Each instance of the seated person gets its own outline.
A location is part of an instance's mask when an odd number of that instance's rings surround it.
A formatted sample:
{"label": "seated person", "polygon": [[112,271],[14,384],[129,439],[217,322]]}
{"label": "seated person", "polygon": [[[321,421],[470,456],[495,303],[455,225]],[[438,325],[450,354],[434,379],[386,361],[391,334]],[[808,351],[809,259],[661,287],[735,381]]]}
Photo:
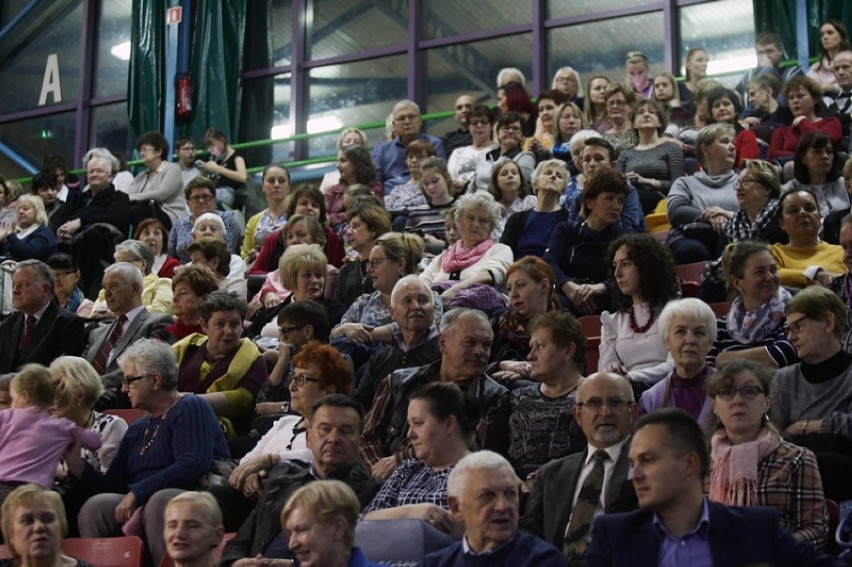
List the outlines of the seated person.
{"label": "seated person", "polygon": [[487,162],[487,154],[496,148],[496,144],[492,140],[491,110],[485,105],[475,105],[470,111],[468,121],[471,140],[471,144],[457,148],[451,153],[448,162],[448,170],[453,180],[453,193],[457,194],[463,191],[472,180],[471,189],[475,188],[475,179],[480,163]]}
{"label": "seated person", "polygon": [[216,238],[202,237],[190,244],[187,248],[193,265],[207,267],[212,271],[216,279],[219,289],[232,292],[241,297],[245,298],[247,294],[247,283],[243,277],[229,277],[230,271],[229,262],[234,255],[227,249],[227,245],[220,239]]}
{"label": "seated person", "polygon": [[[205,213],[197,218],[192,229],[192,237],[194,242],[201,238],[214,238],[225,242],[225,226],[223,220],[218,216],[212,213]],[[231,253],[229,261],[229,272],[227,277],[232,279],[245,277],[245,264],[239,255]]]}
{"label": "seated person", "polygon": [[42,201],[39,197],[32,195],[21,195],[15,202],[16,217],[14,222],[0,228],[0,242],[2,246],[0,253],[7,258],[19,261],[31,259],[46,261],[57,249],[57,239],[52,230],[48,225],[49,221]]}
{"label": "seated person", "polygon": [[54,300],[61,309],[85,318],[89,317],[94,304],[92,300],[86,298],[78,285],[80,281],[80,272],[76,262],[70,254],[58,253],[49,257],[46,262],[53,274],[54,280]]}
{"label": "seated person", "polygon": [[250,217],[246,223],[246,228],[240,254],[248,265],[254,262],[261,247],[268,236],[284,227],[287,222],[287,202],[291,185],[291,178],[290,171],[282,164],[273,163],[266,166],[261,173],[262,187],[267,204],[266,208]]}
{"label": "seated person", "polygon": [[217,290],[206,297],[201,306],[201,323],[204,334],[194,333],[176,343],[172,347],[177,356],[179,366],[178,390],[185,393],[196,394],[209,403],[216,413],[228,437],[234,437],[240,433],[245,433],[251,417],[257,392],[268,376],[266,364],[255,344],[248,339],[241,339],[243,321],[247,308],[245,299],[223,290]]}
{"label": "seated person", "polygon": [[730,124],[735,130],[734,145],[736,153],[735,166],[738,170],[746,159],[759,159],[761,154],[755,133],[740,124],[738,117],[742,110],[739,97],[733,90],[723,87],[718,87],[709,91],[707,95],[707,104],[712,117],[709,123]]}
{"label": "seated person", "polygon": [[[114,256],[115,262],[126,262],[137,266],[143,274],[142,303],[150,313],[172,315],[172,305],[171,280],[159,277],[157,273],[151,272],[154,258],[148,245],[138,240],[127,240],[116,245]],[[115,317],[110,311],[105,300],[105,290],[101,289],[93,306],[90,317],[97,319]]]}
{"label": "seated person", "polygon": [[345,224],[347,218],[344,194],[347,188],[354,185],[365,185],[368,189],[367,194],[371,194],[380,198],[383,194],[382,184],[376,180],[376,172],[367,149],[358,145],[344,147],[339,150],[337,156],[337,168],[340,174],[339,182],[326,189],[324,198],[330,227],[336,231],[341,225]]}
{"label": "seated person", "polygon": [[[792,125],[775,128],[767,153],[767,160],[772,161],[777,159],[785,161],[789,161],[794,157],[796,148],[804,135],[811,132],[820,131],[828,135],[831,140],[832,145],[836,147],[840,144],[842,136],[842,126],[839,120],[834,116],[818,117],[824,112],[824,105],[822,99],[822,89],[816,81],[808,77],[801,76],[792,78],[784,83],[783,94],[793,114]],[[785,167],[785,179],[790,179],[789,168]]]}
{"label": "seated person", "polygon": [[798,361],[793,345],[787,340],[785,307],[790,298],[790,293],[780,286],[780,278],[777,265],[765,243],[754,241],[743,242],[729,244],[724,251],[722,263],[729,291],[735,295],[727,315],[719,318],[716,339],[708,355],[708,364],[718,367],[732,360],[747,358],[776,369]]}
{"label": "seated person", "polygon": [[417,234],[424,239],[426,252],[433,255],[438,254],[448,246],[442,213],[453,208],[456,202],[453,191],[452,179],[444,161],[439,158],[429,158],[420,164],[420,188],[426,202],[423,206],[409,209],[404,231]]}
{"label": "seated person", "polygon": [[137,138],[136,144],[145,169],[133,178],[126,191],[130,198],[130,209],[134,224],[151,216],[152,209],[156,211],[156,217],[169,227],[185,214],[187,204],[183,190],[183,181],[180,166],[172,162],[168,140],[162,133],[155,131],[148,131]]}
{"label": "seated person", "polygon": [[809,542],[818,548],[824,546],[828,532],[828,516],[816,458],[811,451],[783,439],[780,433],[765,417],[769,408],[770,390],[774,374],[771,367],[756,361],[737,358],[721,366],[708,383],[708,393],[713,399],[714,409],[711,426],[711,466],[709,500],[732,506],[766,506],[778,509],[781,525],[798,540]]}
{"label": "seated person", "polygon": [[193,242],[192,230],[196,220],[205,213],[214,213],[223,220],[225,228],[224,239],[230,252],[236,252],[241,236],[240,230],[232,211],[216,211],[216,185],[212,180],[205,177],[196,177],[186,184],[184,191],[190,214],[186,217],[178,219],[172,226],[169,232],[168,243],[168,255],[179,259],[182,264],[190,263],[190,257],[186,247]]}
{"label": "seated person", "polygon": [[776,128],[790,125],[793,120],[793,115],[788,106],[779,104],[778,99],[781,89],[781,82],[773,73],[763,73],[752,78],[747,84],[749,105],[742,113],[742,122],[745,127],[754,132],[761,147],[761,155],[765,155],[773,133]]}
{"label": "seated person", "polygon": [[809,190],[790,190],[782,194],[779,203],[780,226],[790,239],[788,244],[775,243],[771,247],[772,256],[777,263],[782,285],[804,287],[817,282],[828,286],[833,278],[847,271],[843,259],[843,250],[840,246],[827,243],[819,239],[820,215],[817,196]]}
{"label": "seated person", "polygon": [[429,142],[422,140],[413,140],[406,148],[406,162],[411,176],[409,181],[400,185],[395,185],[389,194],[384,197],[384,202],[387,209],[395,213],[400,212],[404,213],[413,208],[427,206],[427,201],[421,189],[420,179],[421,175],[421,164],[430,158],[438,156],[435,148]]}
{"label": "seated person", "polygon": [[146,218],[137,225],[134,234],[134,239],[145,242],[150,248],[154,258],[151,271],[157,274],[159,277],[171,279],[176,268],[180,265],[180,261],[176,258],[168,256],[166,249],[169,237],[169,231],[162,222],[155,218]]}
{"label": "seated person", "polygon": [[821,132],[811,132],[803,136],[797,146],[793,163],[793,170],[794,178],[784,185],[783,192],[802,189],[809,189],[817,196],[821,218],[825,219],[831,213],[841,210],[848,210],[850,205],[849,196],[841,173],[843,164],[828,135]]}
{"label": "seated person", "polygon": [[164,527],[163,538],[166,544],[166,552],[176,567],[203,567],[216,563],[215,555],[217,547],[221,544],[225,531],[223,525],[222,513],[217,502],[208,492],[184,492],[171,499],[166,506],[164,513]]}
{"label": "seated person", "polygon": [[157,338],[167,343],[172,344],[194,333],[203,333],[201,309],[203,302],[209,294],[219,289],[218,276],[209,268],[202,265],[190,265],[179,267],[171,281],[173,293],[172,307],[175,319],[173,323],[165,328]]}

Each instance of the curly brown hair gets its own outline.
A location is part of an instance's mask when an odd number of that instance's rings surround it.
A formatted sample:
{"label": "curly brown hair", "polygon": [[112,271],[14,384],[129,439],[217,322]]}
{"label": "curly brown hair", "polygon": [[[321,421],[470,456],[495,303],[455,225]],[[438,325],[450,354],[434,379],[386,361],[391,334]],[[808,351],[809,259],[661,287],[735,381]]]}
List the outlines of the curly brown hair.
{"label": "curly brown hair", "polygon": [[[673,257],[669,249],[654,237],[646,233],[630,233],[618,237],[609,245],[607,257],[610,273],[610,277],[614,278],[614,256],[621,246],[627,246],[628,258],[637,265],[639,276],[639,295],[655,309],[680,296],[680,288]],[[622,293],[617,285],[613,288],[612,296],[613,306],[619,313],[629,310],[633,304],[633,298]]]}

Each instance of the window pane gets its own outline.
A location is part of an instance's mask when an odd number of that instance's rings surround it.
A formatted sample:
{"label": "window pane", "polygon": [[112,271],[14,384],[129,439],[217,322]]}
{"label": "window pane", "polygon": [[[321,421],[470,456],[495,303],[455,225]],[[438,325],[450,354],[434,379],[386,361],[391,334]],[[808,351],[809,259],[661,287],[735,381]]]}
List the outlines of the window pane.
{"label": "window pane", "polygon": [[0,27],[7,25],[11,20],[15,18],[22,9],[30,3],[30,0],[6,0],[0,3]]}
{"label": "window pane", "polygon": [[91,113],[91,141],[88,147],[105,147],[113,151],[121,151],[126,158],[130,159],[135,148],[134,140],[131,135],[127,113],[127,102],[122,102],[116,104],[92,108]]}
{"label": "window pane", "polygon": [[[549,0],[548,17],[552,19],[557,18],[577,16],[586,16],[593,13],[610,10],[658,3],[651,0],[572,0],[568,1],[562,0]],[[638,38],[643,37],[634,30],[630,30],[629,36],[632,38]]]}
{"label": "window pane", "polygon": [[127,82],[129,66],[132,0],[105,0],[102,4],[102,13],[98,29],[98,41],[95,78],[94,96],[124,95],[127,91]]}
{"label": "window pane", "polygon": [[424,22],[423,37],[429,39],[447,37],[460,34],[492,29],[513,25],[530,23],[532,18],[532,0],[491,0],[475,2],[448,2],[444,0],[427,0],[423,2],[424,14]]}
{"label": "window pane", "polygon": [[[401,55],[365,61],[312,69],[310,73],[308,132],[362,125],[369,122],[384,121],[397,101],[407,98],[407,58]],[[311,139],[309,146],[310,157],[334,155],[336,151],[337,134]],[[366,130],[370,147],[385,139],[384,128]]]}
{"label": "window pane", "polygon": [[663,15],[662,11],[647,14],[578,25],[550,30],[548,37],[548,86],[555,71],[562,66],[569,65],[575,68],[581,75],[584,91],[591,76],[601,74],[608,76],[611,81],[626,81],[625,56],[629,51],[641,51],[646,55],[652,75],[664,70],[664,48]]}
{"label": "window pane", "polygon": [[[426,63],[426,83],[427,111],[432,112],[443,111],[454,108],[454,103],[459,94],[469,93],[481,104],[496,104],[496,81],[498,71],[504,67],[517,67],[523,71],[528,80],[531,76],[531,34],[520,34],[491,40],[432,49],[427,52]],[[430,121],[426,126],[433,135],[440,136],[459,127],[454,118],[450,117],[439,121]]]}
{"label": "window pane", "polygon": [[[271,139],[287,137],[294,133],[290,126],[291,85],[290,74],[286,73],[272,77],[264,77],[244,82],[241,116],[252,118],[242,120],[239,138],[241,141]],[[242,150],[250,167],[260,166],[273,162],[287,162],[292,160],[293,144],[289,142],[264,147]]]}
{"label": "window pane", "polygon": [[713,75],[728,71],[729,75],[723,78],[724,82],[736,85],[744,70],[756,65],[754,46],[755,33],[753,7],[752,2],[742,2],[738,0],[724,0],[716,2],[680,8],[680,26],[682,52],[678,54],[681,59],[679,68],[682,75],[685,71],[683,65],[687,51],[694,47],[701,47],[707,50],[711,58],[707,73]]}
{"label": "window pane", "polygon": [[[273,51],[272,66],[282,66],[290,64],[291,60],[292,28],[292,0],[272,0],[272,9],[271,28]],[[248,5],[250,15],[252,12],[252,5],[256,3],[262,6],[266,2],[250,2]],[[252,69],[262,65],[252,65]]]}
{"label": "window pane", "polygon": [[[82,16],[82,4],[77,2],[52,20],[45,23],[42,29],[32,36],[24,37],[13,30],[3,43],[2,51],[9,54],[0,64],[0,84],[5,85],[0,90],[0,113],[4,114],[38,107],[45,73],[49,62],[55,62],[54,86],[58,82],[60,88],[46,96],[45,104],[50,105],[56,102],[72,102],[76,100],[79,70],[79,47]],[[56,100],[52,93],[58,92],[61,100]]]}
{"label": "window pane", "polygon": [[313,0],[313,26],[309,33],[309,59],[314,60],[323,59],[383,47],[405,43],[407,36],[408,14],[409,3],[405,1],[353,2],[342,2],[338,0]]}
{"label": "window pane", "polygon": [[[21,158],[36,167],[40,167],[44,157],[50,154],[57,154],[66,159],[71,169],[76,169],[79,165],[72,162],[76,126],[74,111],[58,114],[38,117],[12,122],[0,125],[0,142],[8,146]],[[12,165],[10,169],[3,169],[4,175],[15,177],[25,175],[25,172],[16,166]],[[1,163],[7,163],[4,157]]]}

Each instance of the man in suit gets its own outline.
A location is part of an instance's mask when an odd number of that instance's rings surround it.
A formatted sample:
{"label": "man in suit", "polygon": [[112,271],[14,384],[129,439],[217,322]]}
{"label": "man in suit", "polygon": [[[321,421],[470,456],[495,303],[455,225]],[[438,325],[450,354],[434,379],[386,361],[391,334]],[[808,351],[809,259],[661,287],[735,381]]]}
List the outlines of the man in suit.
{"label": "man in suit", "polygon": [[599,516],[595,521],[583,564],[589,566],[628,566],[722,565],[732,567],[752,565],[801,566],[839,566],[847,563],[823,554],[809,543],[796,541],[790,533],[780,527],[776,510],[762,507],[729,507],[704,500],[703,487],[710,461],[703,430],[690,415],[679,409],[663,409],[639,419],[629,452],[632,469],[631,475],[641,509],[628,513]]}
{"label": "man in suit", "polygon": [[[576,393],[577,404],[572,410],[589,444],[585,451],[554,460],[541,468],[536,477],[531,493],[527,499],[526,512],[521,522],[521,528],[564,550],[566,546],[566,537],[573,510],[580,497],[581,487],[594,469],[593,455],[598,450],[606,451],[608,457],[603,463],[605,480],[600,495],[594,506],[593,515],[632,510],[637,506],[635,493],[628,477],[628,463],[629,437],[634,415],[634,395],[629,381],[621,375],[605,372],[591,375],[581,382]],[[576,553],[582,555],[585,539]],[[586,531],[591,527],[587,521]]]}
{"label": "man in suit", "polygon": [[79,356],[84,350],[83,320],[74,314],[60,309],[52,300],[54,281],[52,272],[46,264],[38,260],[27,260],[19,263],[12,277],[12,303],[16,310],[0,326],[0,373],[12,372],[29,363],[37,363],[47,366],[57,357],[65,355]]}
{"label": "man in suit", "polygon": [[[122,372],[118,363],[119,356],[127,347],[140,338],[149,338],[162,331],[173,321],[170,315],[152,315],[142,304],[143,277],[140,270],[132,264],[124,262],[118,262],[106,268],[102,282],[105,293],[105,299],[110,310],[117,318],[113,321],[103,322],[91,332],[87,348],[83,356],[90,362],[101,377],[105,387],[119,395],[113,404],[117,407],[129,407],[126,397],[121,391]],[[110,405],[106,398],[102,398],[99,408]]]}
{"label": "man in suit", "polygon": [[852,149],[852,140],[850,140],[850,126],[852,126],[852,51],[841,51],[835,55],[833,63],[833,72],[841,91],[832,99],[825,97],[831,102],[827,106],[828,112],[835,116],[841,121],[844,138],[842,144],[842,149],[847,150]]}

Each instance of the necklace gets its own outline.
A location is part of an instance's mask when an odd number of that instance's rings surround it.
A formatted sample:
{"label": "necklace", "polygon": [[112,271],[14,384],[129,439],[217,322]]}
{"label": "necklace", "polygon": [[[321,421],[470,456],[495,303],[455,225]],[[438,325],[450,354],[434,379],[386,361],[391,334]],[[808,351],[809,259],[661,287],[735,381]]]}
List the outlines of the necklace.
{"label": "necklace", "polygon": [[156,427],[150,439],[148,439],[150,423],[152,419],[150,413],[147,418],[146,425],[143,435],[143,441],[144,443],[139,452],[140,456],[145,454],[151,446],[157,437],[162,424],[166,419],[169,412],[176,404],[179,399],[176,393],[170,405],[159,419]]}
{"label": "necklace", "polygon": [[629,316],[629,321],[631,329],[636,333],[643,334],[649,330],[653,323],[655,319],[656,314],[654,309],[651,308],[649,318],[646,324],[640,327],[637,323],[634,310],[634,306],[631,305]]}

